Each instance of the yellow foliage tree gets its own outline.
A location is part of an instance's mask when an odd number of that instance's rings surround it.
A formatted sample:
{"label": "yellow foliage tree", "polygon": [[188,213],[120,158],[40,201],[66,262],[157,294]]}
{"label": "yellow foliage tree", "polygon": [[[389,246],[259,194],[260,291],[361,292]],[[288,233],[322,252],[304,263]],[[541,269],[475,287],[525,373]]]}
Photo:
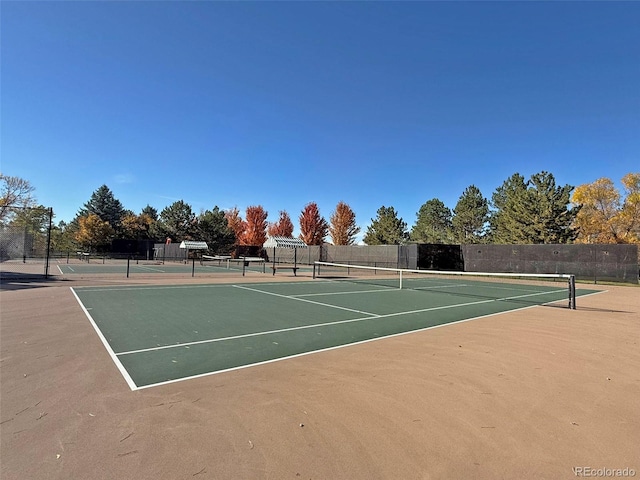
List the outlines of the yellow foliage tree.
{"label": "yellow foliage tree", "polygon": [[95,214],[89,214],[89,215],[78,218],[78,229],[75,235],[75,240],[81,245],[88,248],[90,251],[97,246],[107,243],[115,232],[108,222],[102,220]]}
{"label": "yellow foliage tree", "polygon": [[151,227],[154,221],[149,215],[145,214],[136,215],[134,214],[128,214],[123,217],[121,223],[122,228],[125,238],[135,239],[144,238],[148,238]]}
{"label": "yellow foliage tree", "polygon": [[601,178],[590,184],[585,184],[575,188],[572,198],[572,202],[581,208],[576,217],[575,225],[579,230],[579,234],[576,240],[577,243],[640,243],[640,173],[630,173],[621,178],[625,189],[624,199],[611,180],[607,178]]}

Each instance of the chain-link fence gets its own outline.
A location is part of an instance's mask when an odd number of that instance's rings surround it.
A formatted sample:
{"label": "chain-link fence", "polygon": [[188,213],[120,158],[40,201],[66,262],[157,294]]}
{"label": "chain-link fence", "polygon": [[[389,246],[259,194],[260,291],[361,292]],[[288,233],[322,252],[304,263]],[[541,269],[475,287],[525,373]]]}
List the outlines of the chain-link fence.
{"label": "chain-link fence", "polygon": [[264,252],[264,256],[267,262],[271,263],[302,264],[312,265],[315,261],[394,268],[406,268],[413,269],[417,268],[418,256],[418,245],[380,245],[372,246],[360,245],[338,246],[325,244],[321,246],[309,246],[305,248],[267,248]]}
{"label": "chain-link fence", "polygon": [[0,220],[0,279],[4,280],[12,278],[39,277],[49,277],[49,261],[51,249],[51,234],[53,213],[51,208],[35,207],[25,207],[5,206],[2,210],[2,216]]}

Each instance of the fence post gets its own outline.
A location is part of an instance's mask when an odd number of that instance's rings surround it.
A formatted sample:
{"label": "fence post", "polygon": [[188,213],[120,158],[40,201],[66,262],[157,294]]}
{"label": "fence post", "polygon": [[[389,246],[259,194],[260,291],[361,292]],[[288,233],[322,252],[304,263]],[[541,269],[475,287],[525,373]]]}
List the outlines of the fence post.
{"label": "fence post", "polygon": [[51,206],[49,209],[49,221],[47,237],[47,244],[45,264],[45,278],[49,278],[50,249],[51,247],[51,236],[52,224],[53,210]]}

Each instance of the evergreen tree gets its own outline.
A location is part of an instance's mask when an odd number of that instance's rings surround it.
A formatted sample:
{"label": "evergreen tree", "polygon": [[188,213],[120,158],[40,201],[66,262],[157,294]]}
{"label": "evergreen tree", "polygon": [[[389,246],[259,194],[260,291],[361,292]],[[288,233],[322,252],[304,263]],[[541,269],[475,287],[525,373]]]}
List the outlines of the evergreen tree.
{"label": "evergreen tree", "polygon": [[455,240],[461,244],[470,244],[481,243],[484,237],[489,210],[487,199],[483,196],[481,192],[475,185],[470,185],[463,193],[460,197],[454,209],[454,215],[452,219],[452,223]]}
{"label": "evergreen tree", "polygon": [[160,235],[164,237],[169,237],[173,241],[193,240],[198,233],[197,226],[197,220],[190,205],[181,200],[165,208],[161,211],[158,222],[158,230]]}
{"label": "evergreen tree", "polygon": [[453,240],[452,225],[452,212],[443,202],[438,199],[431,199],[421,206],[417,214],[417,220],[412,229],[410,237],[413,242],[437,244],[442,243],[449,243]]}
{"label": "evergreen tree", "polygon": [[372,223],[369,226],[363,240],[368,245],[394,245],[404,244],[408,238],[407,225],[397,214],[394,208],[382,206],[378,209],[376,219],[372,219]]}
{"label": "evergreen tree", "polygon": [[224,212],[216,206],[211,210],[207,210],[200,214],[198,218],[199,236],[201,240],[207,242],[210,254],[226,254],[233,250],[236,239],[234,232],[230,229]]}
{"label": "evergreen tree", "polygon": [[570,207],[572,186],[556,186],[555,179],[551,173],[544,171],[533,175],[526,184],[522,175],[515,174],[496,190],[492,198],[493,205],[496,209],[492,216],[491,222],[492,238],[496,243],[530,244],[566,243],[574,239],[576,235],[572,225],[579,209]]}
{"label": "evergreen tree", "polygon": [[142,215],[146,215],[152,219],[153,221],[157,221],[158,219],[158,213],[157,209],[149,205],[148,205],[142,209],[141,214]]}
{"label": "evergreen tree", "polygon": [[493,194],[491,203],[493,210],[490,215],[489,239],[494,243],[519,243],[515,240],[519,235],[517,223],[510,218],[510,204],[518,204],[525,195],[527,185],[524,177],[517,172],[504,181],[501,186],[497,188]]}
{"label": "evergreen tree", "polygon": [[117,235],[121,232],[121,222],[126,212],[120,201],[116,199],[111,191],[105,184],[92,193],[90,200],[77,212],[77,217],[86,217],[91,214],[98,216],[102,221],[106,222],[110,225]]}

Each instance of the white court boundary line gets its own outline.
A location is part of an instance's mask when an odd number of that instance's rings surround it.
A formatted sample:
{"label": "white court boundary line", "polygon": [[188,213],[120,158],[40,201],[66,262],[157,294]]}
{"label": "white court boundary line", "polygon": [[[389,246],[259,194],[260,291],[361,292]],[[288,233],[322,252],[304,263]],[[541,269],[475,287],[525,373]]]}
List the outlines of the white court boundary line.
{"label": "white court boundary line", "polygon": [[162,273],[166,273],[166,270],[161,269],[137,264],[139,265],[130,265],[130,270],[131,268],[140,269],[145,271],[149,271]]}
{"label": "white court boundary line", "polygon": [[90,314],[76,293],[73,287],[69,287],[80,306],[96,332],[114,363],[124,378],[131,390],[135,390],[139,388],[132,379],[128,372],[122,364],[106,339]]}
{"label": "white court boundary line", "polygon": [[[129,285],[125,284],[109,286],[94,286],[88,285],[74,287],[80,291],[92,292],[109,291],[136,290],[158,290],[179,289],[202,288],[228,288],[234,285],[227,283],[222,283],[220,284],[197,284],[175,285]],[[257,285],[261,286],[278,285],[304,285],[308,282],[297,282],[272,282],[248,283],[248,285]],[[328,280],[320,280],[315,283],[332,283]]]}
{"label": "white court boundary line", "polygon": [[[558,300],[544,304],[528,306],[516,309],[503,311],[470,318],[460,320],[408,331],[369,339],[301,353],[240,366],[230,368],[181,378],[137,387],[138,390],[156,387],[209,376],[268,364],[291,359],[353,346],[386,339],[425,331],[481,319],[509,313],[521,311],[541,306],[560,302],[565,300]],[[580,296],[584,297],[608,292],[604,290]],[[368,321],[374,318],[367,318]]]}
{"label": "white court boundary line", "polygon": [[[174,348],[181,348],[195,345],[213,343],[224,341],[268,335],[278,333],[331,326],[350,323],[415,314],[474,305],[500,301],[505,299],[490,299],[486,300],[441,306],[400,312],[395,312],[388,314],[368,314],[374,316],[364,317],[359,317],[354,319],[340,320],[315,324],[272,330],[219,338],[174,344],[116,353],[117,356],[149,352]],[[357,313],[367,313],[355,310],[347,309],[329,304],[307,301],[310,303],[333,308],[339,308],[351,311]],[[261,293],[265,293],[282,297],[293,300],[306,301],[303,299],[254,290]],[[517,298],[528,296],[537,295],[538,294],[528,294],[519,296]],[[558,302],[563,300],[559,300],[550,303]]]}
{"label": "white court boundary line", "polygon": [[251,288],[239,285],[232,285],[233,287],[263,294],[304,302],[322,306],[325,307],[338,309],[352,312],[357,313],[368,315],[374,318],[380,317],[381,315],[373,313],[330,304],[308,300],[304,298],[297,297],[269,292],[255,288]]}
{"label": "white court boundary line", "polygon": [[[319,296],[351,295],[366,293],[398,292],[396,291],[400,290],[396,287],[381,287],[383,288],[372,290],[348,291],[320,293],[298,294],[290,295],[291,298],[297,298]],[[469,285],[463,284],[458,284],[456,285],[445,285],[429,287],[411,288],[406,291],[417,290],[421,291],[426,290],[434,290],[447,288],[466,287]],[[529,292],[533,290],[525,290]]]}
{"label": "white court boundary line", "polygon": [[[192,345],[211,343],[255,336],[260,336],[291,331],[323,327],[328,326],[414,314],[459,307],[481,304],[554,293],[559,293],[555,291],[540,292],[497,299],[492,299],[437,307],[387,314],[363,317],[353,319],[260,332],[235,336],[169,345],[119,353],[115,353],[75,291],[73,287],[69,287],[84,313],[89,320],[116,366],[132,391],[155,387],[192,379],[223,373],[285,360],[370,342],[423,331],[503,314],[566,301],[566,299],[561,299],[537,305],[533,305],[479,316],[422,328],[344,344],[263,361],[185,377],[147,385],[137,386],[117,356],[173,348],[182,348]],[[328,307],[343,308],[286,295],[277,294],[256,289],[226,284],[217,287],[229,286],[294,300],[303,301]],[[102,290],[124,290],[120,288],[112,288],[100,289],[86,288],[91,291]],[[608,292],[603,290],[580,296],[584,297]],[[205,287],[207,285],[176,286],[175,288]],[[345,309],[357,312],[357,310]]]}

